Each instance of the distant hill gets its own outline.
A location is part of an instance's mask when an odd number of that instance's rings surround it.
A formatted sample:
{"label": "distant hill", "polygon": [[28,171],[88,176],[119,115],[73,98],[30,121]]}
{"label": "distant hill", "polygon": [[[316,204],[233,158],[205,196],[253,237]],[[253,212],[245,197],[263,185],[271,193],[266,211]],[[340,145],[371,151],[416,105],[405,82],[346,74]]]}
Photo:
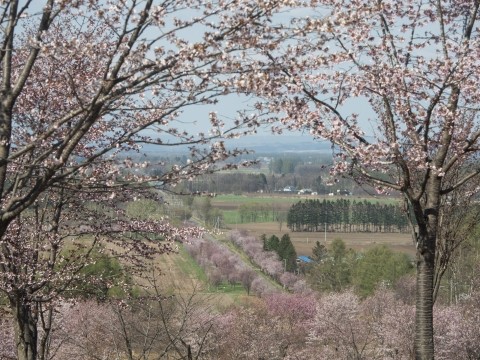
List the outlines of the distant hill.
{"label": "distant hill", "polygon": [[[309,136],[289,135],[255,135],[227,141],[227,148],[242,148],[253,150],[257,153],[274,153],[297,152],[316,152],[327,153],[331,151],[331,145],[327,142],[315,140]],[[145,153],[156,153],[160,151],[163,153],[174,154],[182,154],[188,151],[188,146],[166,146],[161,148],[151,145],[144,145],[142,151]]]}
{"label": "distant hill", "polygon": [[330,144],[323,141],[318,141],[309,136],[276,135],[267,136],[259,135],[258,136],[254,136],[237,139],[231,142],[231,144],[237,147],[244,147],[260,152],[280,153],[285,152],[300,152],[313,151],[326,152],[330,151]]}

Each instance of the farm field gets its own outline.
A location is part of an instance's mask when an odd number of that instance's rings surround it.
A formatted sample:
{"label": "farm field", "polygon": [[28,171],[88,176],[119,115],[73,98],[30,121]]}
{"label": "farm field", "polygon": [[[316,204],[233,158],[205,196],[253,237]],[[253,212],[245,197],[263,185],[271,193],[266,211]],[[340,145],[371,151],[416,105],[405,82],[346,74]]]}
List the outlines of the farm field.
{"label": "farm field", "polygon": [[[231,194],[219,195],[211,199],[211,205],[222,212],[225,224],[232,224],[257,222],[267,222],[276,220],[280,214],[284,219],[291,206],[301,201],[317,199],[321,201],[325,200],[334,202],[340,199],[358,202],[368,201],[368,202],[384,204],[388,205],[399,202],[399,199],[390,197],[371,197],[349,196],[332,196],[318,195],[318,196],[276,193],[272,194],[253,193],[246,195],[237,195]],[[258,219],[254,220],[248,214],[253,214]],[[243,217],[242,214],[242,206],[243,208]],[[246,217],[249,220],[245,221]]]}
{"label": "farm field", "polygon": [[[347,247],[356,250],[364,250],[376,245],[385,244],[394,251],[402,252],[412,256],[415,254],[415,248],[410,233],[352,233],[326,232],[327,246],[336,238],[340,238],[346,243]],[[298,255],[311,255],[311,250],[315,245],[316,241],[325,242],[325,232],[292,232],[283,224],[281,231],[278,222],[269,222],[267,223],[259,223],[237,224],[229,227],[232,229],[246,230],[250,234],[258,237],[264,234],[270,235],[274,234],[280,237],[284,234],[288,233],[295,248]]]}
{"label": "farm field", "polygon": [[372,202],[376,202],[388,204],[398,202],[398,199],[390,197],[371,197],[349,196],[342,197],[338,196],[334,196],[320,195],[316,196],[306,195],[299,195],[295,194],[287,195],[284,193],[269,194],[257,193],[250,193],[247,195],[237,195],[231,194],[219,195],[213,198],[212,199],[212,206],[222,209],[227,210],[237,209],[242,204],[249,203],[272,204],[283,210],[288,210],[291,205],[303,200],[313,200],[317,199],[322,200],[335,201],[338,199],[346,199],[352,201],[362,201],[366,200]]}
{"label": "farm field", "polygon": [[295,195],[286,195],[264,194],[256,194],[240,195],[229,194],[225,195],[219,195],[213,198],[212,199],[212,206],[216,207],[223,210],[228,210],[237,209],[240,205],[248,203],[256,203],[263,204],[267,205],[272,204],[282,209],[287,210],[293,204],[301,200],[314,197],[310,197]]}

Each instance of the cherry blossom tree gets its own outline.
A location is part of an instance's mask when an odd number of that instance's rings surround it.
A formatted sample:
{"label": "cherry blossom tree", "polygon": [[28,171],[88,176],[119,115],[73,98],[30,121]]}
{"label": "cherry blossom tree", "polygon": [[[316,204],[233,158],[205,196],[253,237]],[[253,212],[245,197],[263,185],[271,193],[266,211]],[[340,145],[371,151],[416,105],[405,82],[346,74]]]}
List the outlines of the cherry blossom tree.
{"label": "cherry blossom tree", "polygon": [[13,328],[11,318],[6,315],[8,314],[3,313],[1,314],[0,323],[0,357],[4,359],[14,359],[15,349],[13,332]]}
{"label": "cherry blossom tree", "polygon": [[57,308],[55,327],[50,346],[51,350],[46,358],[63,359],[75,359],[124,358],[129,360],[151,358],[165,358],[171,356],[182,358],[206,358],[202,356],[214,345],[208,343],[212,340],[208,336],[215,318],[208,303],[212,299],[206,299],[195,291],[188,295],[162,296],[152,296],[139,300],[120,301],[112,299],[106,302],[98,302],[93,300],[81,301],[74,304],[65,304]]}
{"label": "cherry blossom tree", "polygon": [[[0,2],[1,49],[0,136],[0,290],[6,294],[15,324],[17,358],[34,360],[37,356],[38,324],[42,322],[47,333],[50,326],[44,315],[52,314],[49,303],[77,285],[80,272],[92,260],[89,256],[99,243],[107,238],[112,241],[110,248],[115,256],[125,257],[136,266],[156,252],[170,251],[172,245],[169,241],[186,235],[185,231],[174,229],[163,221],[128,220],[120,205],[139,196],[156,198],[158,193],[146,190],[148,186],[162,187],[215,170],[213,165],[241,152],[227,149],[223,140],[254,131],[257,124],[255,118],[241,115],[228,126],[213,111],[199,133],[187,131],[185,121],[203,121],[197,114],[192,120],[182,117],[183,108],[193,105],[206,105],[211,111],[218,98],[231,92],[229,77],[241,71],[242,58],[237,53],[266,40],[261,28],[276,4],[272,2],[226,0],[214,1],[106,1],[60,0],[28,1],[9,0]],[[173,165],[148,177],[143,170],[149,163],[134,161],[128,154],[141,151],[143,145],[166,147],[184,145],[189,147],[190,155],[187,162]],[[256,43],[243,40],[257,38]],[[159,244],[158,234],[165,241]],[[47,312],[39,311],[41,305]]]}
{"label": "cherry blossom tree", "polygon": [[412,232],[416,248],[417,285],[415,350],[417,359],[434,359],[433,318],[435,264],[441,214],[452,193],[460,191],[479,175],[478,159],[480,130],[478,119],[480,65],[479,60],[478,1],[427,1],[409,0],[400,2],[382,1],[352,1],[323,0],[308,2],[300,9],[301,17],[292,15],[288,21],[279,20],[278,31],[272,32],[270,47],[261,49],[256,66],[262,71],[240,76],[238,80],[239,89],[254,91],[265,100],[254,105],[261,111],[268,109],[272,121],[280,120],[273,130],[294,129],[308,130],[312,136],[331,141],[335,160],[332,175],[345,174],[352,176],[361,183],[374,185],[381,194],[392,190],[403,194],[406,214],[411,214]]}
{"label": "cherry blossom tree", "polygon": [[310,336],[309,341],[315,344],[322,349],[321,353],[323,359],[332,358],[354,358],[358,359],[369,358],[377,358],[376,349],[373,350],[367,345],[373,342],[374,336],[372,330],[373,326],[372,322],[361,318],[362,306],[358,297],[351,291],[347,291],[342,293],[333,293],[326,296],[319,300],[313,327]]}
{"label": "cherry blossom tree", "polygon": [[216,335],[218,346],[215,358],[243,359],[244,358],[290,359],[305,358],[298,355],[305,346],[308,328],[306,319],[314,317],[315,313],[315,299],[311,296],[270,293],[265,300],[261,299],[250,300],[248,306],[236,308],[218,317],[217,322],[224,325],[213,329],[213,333],[219,331]]}
{"label": "cherry blossom tree", "polygon": [[245,289],[247,293],[247,295],[250,295],[250,292],[252,285],[253,282],[257,276],[257,274],[253,270],[246,267],[244,267],[240,269],[239,274],[239,278],[242,285]]}
{"label": "cherry blossom tree", "polygon": [[[176,228],[164,221],[147,221],[129,217],[107,198],[102,200],[101,195],[95,192],[75,194],[46,190],[29,210],[24,212],[20,218],[12,222],[8,230],[4,241],[10,251],[9,261],[0,278],[0,289],[7,297],[14,320],[17,348],[26,347],[28,351],[36,352],[40,359],[48,358],[50,338],[57,305],[65,299],[94,296],[103,301],[113,287],[117,288],[117,293],[127,296],[131,289],[131,278],[145,271],[153,259],[164,253],[172,253],[176,246],[175,241],[190,236],[198,236],[200,228]],[[115,270],[105,266],[105,259],[110,264],[114,260],[119,268]],[[93,201],[101,201],[101,207]]]}

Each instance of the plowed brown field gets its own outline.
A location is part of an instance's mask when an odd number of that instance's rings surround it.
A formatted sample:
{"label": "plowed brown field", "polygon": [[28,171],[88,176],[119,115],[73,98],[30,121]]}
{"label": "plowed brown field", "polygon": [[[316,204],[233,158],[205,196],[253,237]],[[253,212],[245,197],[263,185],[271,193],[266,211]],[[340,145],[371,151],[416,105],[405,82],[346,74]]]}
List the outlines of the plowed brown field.
{"label": "plowed brown field", "polygon": [[[410,234],[390,233],[354,233],[326,232],[326,239],[327,247],[334,238],[340,238],[346,243],[347,247],[356,250],[363,250],[376,245],[385,244],[393,250],[406,253],[413,256],[415,253],[415,247]],[[325,232],[292,232],[284,224],[281,230],[278,222],[270,222],[268,223],[253,223],[232,225],[232,229],[242,229],[246,230],[252,235],[258,236],[265,234],[268,236],[274,234],[280,237],[284,234],[288,233],[296,249],[297,255],[306,255],[308,256],[312,254],[311,250],[317,241],[325,242]]]}

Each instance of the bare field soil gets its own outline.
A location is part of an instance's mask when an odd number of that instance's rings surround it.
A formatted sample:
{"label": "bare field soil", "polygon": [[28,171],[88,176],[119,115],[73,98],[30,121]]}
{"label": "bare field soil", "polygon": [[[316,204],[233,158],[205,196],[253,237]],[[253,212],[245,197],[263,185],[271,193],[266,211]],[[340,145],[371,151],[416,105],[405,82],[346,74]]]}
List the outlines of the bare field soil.
{"label": "bare field soil", "polygon": [[[326,239],[327,246],[336,238],[340,238],[346,243],[347,247],[358,251],[367,249],[370,247],[381,244],[385,244],[394,251],[402,252],[412,256],[415,254],[415,247],[410,234],[390,233],[354,233],[326,232]],[[315,245],[316,241],[325,242],[325,232],[291,232],[284,223],[280,231],[279,222],[270,222],[268,223],[258,223],[238,224],[230,227],[233,229],[241,229],[246,230],[250,234],[258,237],[265,233],[268,236],[274,234],[279,237],[286,233],[290,235],[291,240],[295,247],[297,254],[309,256],[312,254],[312,249]]]}

